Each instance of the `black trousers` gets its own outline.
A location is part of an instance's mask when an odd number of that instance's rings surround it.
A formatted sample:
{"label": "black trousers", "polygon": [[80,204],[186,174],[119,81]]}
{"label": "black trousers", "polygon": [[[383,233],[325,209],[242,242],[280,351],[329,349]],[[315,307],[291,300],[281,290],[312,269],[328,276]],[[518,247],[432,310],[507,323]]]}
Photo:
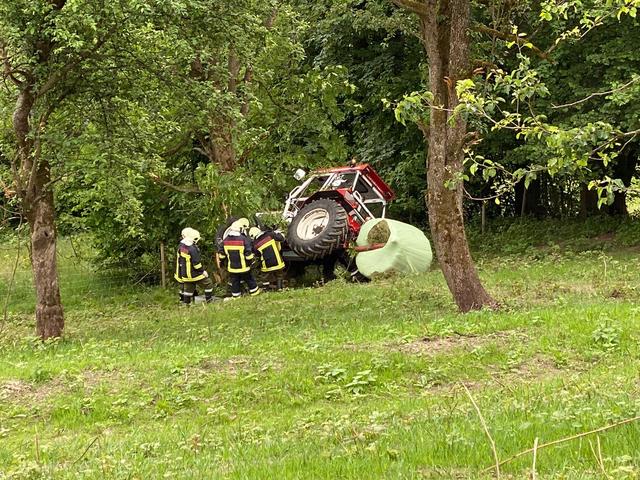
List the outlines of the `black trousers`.
{"label": "black trousers", "polygon": [[251,271],[240,273],[230,273],[231,292],[233,297],[240,297],[242,292],[241,287],[241,282],[244,281],[248,288],[251,295],[256,295],[260,292],[256,281]]}

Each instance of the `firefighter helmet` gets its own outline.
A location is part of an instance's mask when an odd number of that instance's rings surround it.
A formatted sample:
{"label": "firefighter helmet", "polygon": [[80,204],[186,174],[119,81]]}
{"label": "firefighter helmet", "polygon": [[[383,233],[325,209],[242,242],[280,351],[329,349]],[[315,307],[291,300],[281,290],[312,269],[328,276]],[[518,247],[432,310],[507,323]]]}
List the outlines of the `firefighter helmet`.
{"label": "firefighter helmet", "polygon": [[254,240],[256,239],[263,233],[261,229],[257,227],[251,227],[249,231],[249,236]]}
{"label": "firefighter helmet", "polygon": [[200,240],[200,233],[196,230],[192,228],[188,227],[183,229],[181,233],[183,239],[190,240],[196,243]]}
{"label": "firefighter helmet", "polygon": [[232,230],[233,229],[242,232],[249,228],[250,224],[248,219],[246,218],[241,218],[237,220],[231,225]]}

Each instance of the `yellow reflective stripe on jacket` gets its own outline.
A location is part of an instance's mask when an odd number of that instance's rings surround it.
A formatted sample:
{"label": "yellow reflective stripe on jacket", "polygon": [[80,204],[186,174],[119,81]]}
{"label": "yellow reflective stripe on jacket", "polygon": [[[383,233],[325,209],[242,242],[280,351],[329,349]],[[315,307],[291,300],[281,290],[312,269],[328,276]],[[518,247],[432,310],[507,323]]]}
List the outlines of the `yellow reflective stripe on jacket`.
{"label": "yellow reflective stripe on jacket", "polygon": [[192,278],[191,271],[191,257],[189,254],[183,253],[181,251],[180,256],[184,257],[185,258],[186,270],[186,276],[187,280]]}
{"label": "yellow reflective stripe on jacket", "polygon": [[261,271],[264,272],[270,272],[274,271],[281,270],[284,268],[284,263],[283,263],[281,264],[280,264],[270,268],[264,268],[266,267],[261,268]]}
{"label": "yellow reflective stripe on jacket", "polygon": [[225,245],[224,248],[226,255],[230,257],[230,252],[234,251],[238,252],[241,264],[241,268],[233,268],[231,265],[231,258],[227,267],[227,268],[230,273],[243,273],[249,271],[251,267],[247,266],[245,257],[243,253],[245,249],[244,246],[235,246]]}
{"label": "yellow reflective stripe on jacket", "polygon": [[[258,251],[260,252],[261,256],[261,271],[266,272],[274,271],[282,269],[285,265],[280,253],[279,243],[275,239],[271,239],[271,240],[258,247]],[[274,267],[267,268],[263,253],[268,247],[272,247],[277,261],[277,263]]]}
{"label": "yellow reflective stripe on jacket", "polygon": [[[182,252],[181,251],[176,259],[176,271],[174,277],[179,283],[190,282],[196,282],[204,279],[205,277],[204,273],[201,274],[194,277],[192,276],[191,259],[191,255]],[[179,271],[180,273],[179,257],[185,258],[186,273],[186,277],[181,277]],[[192,267],[196,269],[202,268],[202,264],[200,263]]]}
{"label": "yellow reflective stripe on jacket", "polygon": [[183,281],[179,273],[179,259],[180,258],[176,257],[176,269],[174,275],[175,280],[179,282],[179,283],[183,283]]}

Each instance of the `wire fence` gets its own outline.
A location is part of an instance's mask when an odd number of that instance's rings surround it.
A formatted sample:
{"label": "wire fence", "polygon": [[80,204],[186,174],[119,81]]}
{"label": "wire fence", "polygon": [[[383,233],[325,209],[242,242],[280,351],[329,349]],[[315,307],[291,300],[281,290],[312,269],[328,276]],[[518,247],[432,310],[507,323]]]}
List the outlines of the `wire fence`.
{"label": "wire fence", "polygon": [[[91,253],[80,251],[71,239],[59,239],[58,244],[57,261],[61,298],[66,308],[87,303],[101,302],[111,297],[122,295],[128,295],[165,284],[162,279],[164,270],[165,280],[168,274],[166,269],[162,270],[162,260],[159,248],[157,262],[152,262],[145,271],[133,274],[130,270],[103,267],[93,259]],[[33,310],[36,298],[27,239],[14,237],[8,242],[0,244],[0,308],[9,314]]]}

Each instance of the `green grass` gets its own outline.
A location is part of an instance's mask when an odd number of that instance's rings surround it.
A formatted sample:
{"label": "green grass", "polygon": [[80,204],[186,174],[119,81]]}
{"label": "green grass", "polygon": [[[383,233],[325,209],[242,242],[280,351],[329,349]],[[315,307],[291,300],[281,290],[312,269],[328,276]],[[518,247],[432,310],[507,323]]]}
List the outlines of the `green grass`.
{"label": "green grass", "polygon": [[[457,314],[439,270],[418,277],[388,278],[368,285],[350,285],[338,280],[324,287],[281,292],[231,302],[180,309],[174,292],[155,289],[101,289],[98,277],[89,295],[67,304],[65,339],[44,344],[30,337],[33,332],[32,310],[27,301],[13,304],[0,341],[0,478],[248,478],[491,478],[492,452],[478,416],[460,383],[466,384],[481,410],[502,459],[533,446],[536,437],[542,444],[640,414],[639,377],[640,257],[633,247],[599,235],[565,238],[565,244],[544,242],[494,256],[478,246],[478,264],[486,286],[502,303],[501,311]],[[597,439],[594,435],[539,451],[536,470],[540,479],[606,479],[596,459]],[[604,468],[611,479],[640,477],[640,424],[633,423],[599,434]],[[503,467],[502,478],[530,478],[532,458],[528,455]],[[505,241],[517,245],[523,228],[515,226]],[[484,243],[500,245],[500,232],[493,232]],[[550,238],[549,225],[539,236]]]}

